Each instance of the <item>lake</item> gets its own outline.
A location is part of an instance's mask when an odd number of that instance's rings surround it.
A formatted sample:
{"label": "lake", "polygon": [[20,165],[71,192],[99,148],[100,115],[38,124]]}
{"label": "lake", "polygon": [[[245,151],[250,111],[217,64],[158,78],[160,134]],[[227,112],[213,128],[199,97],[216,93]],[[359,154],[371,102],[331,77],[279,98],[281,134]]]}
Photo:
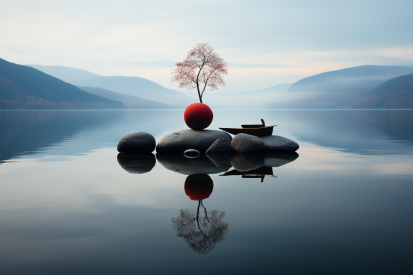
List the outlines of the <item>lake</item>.
{"label": "lake", "polygon": [[[270,163],[257,172],[239,171],[231,167],[220,168],[203,155],[197,159],[155,157],[155,153],[144,158],[126,159],[119,156],[115,146],[123,135],[132,131],[144,131],[152,134],[158,140],[169,132],[187,128],[183,119],[183,110],[79,110],[51,111],[0,111],[0,274],[371,274],[413,274],[413,110],[215,110],[213,122],[209,129],[259,123],[262,117],[268,125],[275,124],[274,133],[299,142],[300,148],[294,155],[252,156],[237,160],[240,164]],[[198,162],[214,173],[195,177],[184,174],[185,169]],[[178,172],[169,169],[177,166],[182,167]],[[254,173],[266,176],[253,177]]]}

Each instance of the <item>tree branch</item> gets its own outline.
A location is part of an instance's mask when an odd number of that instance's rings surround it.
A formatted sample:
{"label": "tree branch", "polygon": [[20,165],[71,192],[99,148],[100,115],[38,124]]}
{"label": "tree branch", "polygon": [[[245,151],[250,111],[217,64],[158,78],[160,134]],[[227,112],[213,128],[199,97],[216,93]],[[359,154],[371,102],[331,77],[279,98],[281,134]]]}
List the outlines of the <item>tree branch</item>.
{"label": "tree branch", "polygon": [[216,69],[212,71],[208,76],[205,82],[203,90],[201,94],[201,98],[202,97],[204,92],[207,85],[207,83],[210,77],[216,70]]}

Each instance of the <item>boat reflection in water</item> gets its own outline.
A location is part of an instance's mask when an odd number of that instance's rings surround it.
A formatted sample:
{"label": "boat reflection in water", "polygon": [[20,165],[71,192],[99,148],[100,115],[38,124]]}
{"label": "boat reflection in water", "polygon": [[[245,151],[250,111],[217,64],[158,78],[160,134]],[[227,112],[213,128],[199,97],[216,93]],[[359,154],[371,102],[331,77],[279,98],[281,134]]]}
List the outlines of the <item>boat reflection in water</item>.
{"label": "boat reflection in water", "polygon": [[198,201],[198,205],[196,209],[181,209],[179,216],[172,218],[172,226],[177,232],[177,236],[183,238],[194,252],[201,254],[208,254],[215,246],[219,242],[225,239],[225,235],[228,231],[229,225],[225,220],[225,211],[214,210],[208,211],[203,204],[203,200],[207,199],[211,194],[213,190],[213,182],[210,176],[206,174],[199,174],[197,175],[189,175],[186,179],[184,188],[186,194],[191,200]]}
{"label": "boat reflection in water", "polygon": [[277,177],[275,176],[274,176],[272,167],[265,166],[260,168],[248,171],[242,172],[235,169],[232,170],[225,173],[219,176],[232,176],[241,175],[243,179],[244,178],[260,178],[263,183],[265,176]]}
{"label": "boat reflection in water", "polygon": [[277,154],[255,155],[233,155],[231,158],[231,165],[235,168],[219,176],[235,176],[240,175],[244,178],[260,178],[263,183],[265,176],[276,177],[273,173],[273,167],[279,167],[294,161],[300,156],[296,153],[290,153],[286,154]]}

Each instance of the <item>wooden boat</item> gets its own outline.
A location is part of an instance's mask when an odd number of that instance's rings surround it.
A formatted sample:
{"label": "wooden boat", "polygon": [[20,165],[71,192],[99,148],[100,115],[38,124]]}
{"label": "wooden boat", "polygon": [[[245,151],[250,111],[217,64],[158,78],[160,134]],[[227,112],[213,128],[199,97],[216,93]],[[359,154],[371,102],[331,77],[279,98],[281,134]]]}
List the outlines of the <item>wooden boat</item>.
{"label": "wooden boat", "polygon": [[263,124],[240,125],[243,127],[241,128],[218,128],[229,133],[236,135],[240,133],[243,133],[260,137],[265,136],[271,136],[273,132],[273,127],[278,125],[265,126],[265,123],[263,119],[261,119],[262,123]]}

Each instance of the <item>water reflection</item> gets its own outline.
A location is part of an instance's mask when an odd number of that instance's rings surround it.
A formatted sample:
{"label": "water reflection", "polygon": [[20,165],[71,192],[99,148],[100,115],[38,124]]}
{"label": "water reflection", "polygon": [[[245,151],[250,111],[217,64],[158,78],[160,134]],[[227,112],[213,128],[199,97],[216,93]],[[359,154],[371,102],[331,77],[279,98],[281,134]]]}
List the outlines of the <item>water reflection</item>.
{"label": "water reflection", "polygon": [[223,172],[228,170],[232,165],[223,166],[219,167],[214,164],[207,156],[203,154],[198,157],[193,159],[187,158],[183,155],[171,154],[156,154],[156,157],[159,163],[167,169],[178,173],[187,175],[206,174],[214,174]]}
{"label": "water reflection", "polygon": [[197,209],[181,209],[179,216],[172,218],[172,226],[177,232],[177,236],[183,238],[194,252],[201,254],[208,254],[215,246],[219,242],[225,239],[225,235],[228,231],[229,224],[225,220],[225,211],[213,210],[209,211],[208,212],[202,201],[210,197],[213,190],[213,182],[210,176],[205,174],[200,174],[198,175],[189,175],[186,180],[184,189],[188,197],[192,200],[198,201]]}
{"label": "water reflection", "polygon": [[265,161],[265,157],[262,153],[257,155],[233,155],[231,158],[231,164],[236,170],[241,171],[248,171],[257,169],[263,166],[264,166]]}
{"label": "water reflection", "polygon": [[[272,167],[279,167],[294,161],[300,156],[295,153],[271,154],[264,154],[244,155],[240,154],[230,155],[205,155],[203,154],[196,158],[188,158],[183,155],[173,154],[157,154],[156,157],[160,164],[167,169],[181,174],[190,175],[205,175],[226,172],[220,176],[240,175],[244,178],[261,178],[261,182],[267,176],[273,176]],[[155,155],[151,154],[134,155],[119,153],[117,159],[120,166],[126,171],[133,174],[141,174],[150,172],[156,163]],[[234,170],[227,172],[232,166]]]}
{"label": "water reflection", "polygon": [[149,172],[153,169],[156,163],[156,159],[154,155],[152,153],[148,154],[133,155],[129,154],[119,153],[117,156],[117,160],[120,166],[126,171],[133,174],[141,174]]}
{"label": "water reflection", "polygon": [[243,179],[244,178],[260,178],[263,183],[265,176],[277,177],[275,176],[274,176],[272,167],[264,166],[257,169],[243,172],[235,169],[227,172],[219,176],[226,176],[241,175]]}
{"label": "water reflection", "polygon": [[289,123],[289,130],[296,136],[303,140],[325,147],[331,147],[363,155],[392,154],[398,153],[403,154],[410,153],[413,145],[413,110],[296,110],[287,112],[288,118],[285,123]]}
{"label": "water reflection", "polygon": [[[108,127],[124,117],[122,112],[100,111],[0,111],[0,163],[4,161],[22,154],[33,154],[43,149],[60,143],[85,129],[89,129],[95,127],[94,130],[100,130]],[[68,148],[60,154],[74,155],[91,149],[88,145],[86,149],[84,146],[78,146],[74,148]],[[96,145],[97,141],[95,138],[93,145]],[[101,134],[100,139],[106,136]]]}
{"label": "water reflection", "polygon": [[273,173],[273,167],[279,167],[288,163],[292,162],[300,156],[294,152],[294,153],[274,154],[248,155],[233,155],[231,158],[231,163],[234,169],[225,173],[219,176],[235,176],[240,175],[244,178],[260,178],[263,183],[265,176],[276,177]]}

